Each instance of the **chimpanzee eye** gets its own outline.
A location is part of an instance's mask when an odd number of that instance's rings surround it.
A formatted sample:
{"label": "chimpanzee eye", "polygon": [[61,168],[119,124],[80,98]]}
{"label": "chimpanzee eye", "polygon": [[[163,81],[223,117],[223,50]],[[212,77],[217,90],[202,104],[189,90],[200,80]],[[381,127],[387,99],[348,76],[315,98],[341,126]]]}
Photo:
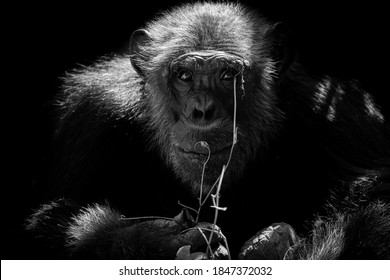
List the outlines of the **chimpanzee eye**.
{"label": "chimpanzee eye", "polygon": [[178,78],[183,81],[186,82],[191,82],[192,80],[192,75],[190,71],[186,70],[180,70],[178,74]]}
{"label": "chimpanzee eye", "polygon": [[223,72],[222,71],[221,78],[219,79],[227,81],[233,80],[235,75],[236,75],[236,71],[235,71],[232,69],[228,69]]}

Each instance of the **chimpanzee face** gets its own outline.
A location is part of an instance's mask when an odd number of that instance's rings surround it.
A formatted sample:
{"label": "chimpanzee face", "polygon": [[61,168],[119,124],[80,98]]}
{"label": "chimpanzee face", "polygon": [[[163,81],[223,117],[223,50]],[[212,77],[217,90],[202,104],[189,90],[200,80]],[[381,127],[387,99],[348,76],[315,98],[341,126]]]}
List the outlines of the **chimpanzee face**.
{"label": "chimpanzee face", "polygon": [[[171,32],[165,36],[159,33],[151,33],[146,30],[137,30],[133,35],[131,41],[131,59],[132,65],[144,82],[145,96],[147,103],[148,126],[161,153],[178,177],[188,184],[197,193],[202,180],[206,193],[219,177],[223,168],[229,161],[229,166],[224,177],[224,185],[229,185],[231,179],[241,174],[247,164],[269,141],[277,131],[281,115],[276,105],[276,98],[272,85],[276,71],[269,51],[265,51],[258,46],[244,46],[241,41],[249,39],[231,36],[218,38],[218,34],[210,34],[210,25],[202,29],[197,26],[191,31],[190,24],[186,30],[191,35],[192,44],[179,41],[190,37],[189,34],[177,34]],[[228,33],[230,26],[220,25],[227,30],[221,33]],[[153,52],[157,48],[161,48],[161,53]],[[238,137],[233,148],[233,138]],[[235,32],[241,36],[246,32]],[[236,126],[237,135],[233,135]]]}

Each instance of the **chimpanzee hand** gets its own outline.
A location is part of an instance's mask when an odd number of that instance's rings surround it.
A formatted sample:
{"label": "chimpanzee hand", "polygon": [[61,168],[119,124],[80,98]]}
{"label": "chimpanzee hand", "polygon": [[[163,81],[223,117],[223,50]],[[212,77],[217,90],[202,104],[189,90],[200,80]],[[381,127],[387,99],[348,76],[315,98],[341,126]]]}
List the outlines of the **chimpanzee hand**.
{"label": "chimpanzee hand", "polygon": [[262,259],[277,260],[284,259],[286,254],[292,247],[298,243],[298,237],[295,232],[293,228],[289,225],[285,223],[275,223],[270,226],[260,231],[247,241],[241,249],[239,255],[238,259]]}

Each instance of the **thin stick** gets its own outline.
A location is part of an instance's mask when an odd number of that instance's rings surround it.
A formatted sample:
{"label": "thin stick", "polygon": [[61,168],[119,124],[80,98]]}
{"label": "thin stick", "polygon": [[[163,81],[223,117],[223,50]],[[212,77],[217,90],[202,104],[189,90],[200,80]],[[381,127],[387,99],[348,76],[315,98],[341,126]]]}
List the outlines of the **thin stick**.
{"label": "thin stick", "polygon": [[198,212],[197,210],[193,208],[183,204],[179,201],[178,200],[178,205],[184,208],[195,212],[195,213],[199,213]]}
{"label": "thin stick", "polygon": [[121,217],[120,220],[128,221],[137,220],[149,220],[158,219],[171,220],[175,220],[172,218],[157,216],[143,216],[141,217]]}
{"label": "thin stick", "polygon": [[[211,155],[211,151],[207,142],[205,141],[200,141],[195,144],[195,148],[196,146],[199,142],[201,146],[207,148],[208,152],[208,156],[206,160],[203,164],[201,180],[200,191],[198,199],[199,201],[199,205],[196,218],[196,223],[198,223],[200,215],[200,211],[201,211],[203,205],[202,201],[203,191],[203,186],[205,170],[207,164],[209,160]],[[206,196],[206,198],[205,201],[207,198]]]}
{"label": "thin stick", "polygon": [[205,240],[205,241],[207,245],[207,249],[206,254],[207,258],[209,256],[208,253],[208,252],[212,252],[211,246],[210,244],[212,243],[208,242],[207,238],[203,232],[203,230],[204,230],[206,229],[202,229],[198,226],[196,226],[196,227],[202,235]]}

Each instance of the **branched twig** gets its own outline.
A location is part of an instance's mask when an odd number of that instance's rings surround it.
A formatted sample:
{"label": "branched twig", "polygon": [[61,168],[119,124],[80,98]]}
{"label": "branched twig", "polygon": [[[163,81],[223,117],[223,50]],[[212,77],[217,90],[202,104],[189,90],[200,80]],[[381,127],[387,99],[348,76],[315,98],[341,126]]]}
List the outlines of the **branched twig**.
{"label": "branched twig", "polygon": [[[226,168],[229,166],[233,151],[235,144],[237,143],[238,127],[236,127],[236,119],[237,103],[237,99],[236,101],[237,96],[236,89],[237,75],[241,73],[241,76],[244,70],[243,70],[242,71],[234,76],[234,106],[233,111],[234,109],[233,120],[233,140],[232,145],[227,163],[226,164]],[[200,208],[201,208],[213,191],[215,187],[219,182],[221,178],[221,174],[215,182],[208,193],[200,206]],[[202,172],[202,176],[203,178],[203,174]],[[201,187],[202,189],[202,184]]]}
{"label": "branched twig", "polygon": [[[226,211],[227,207],[223,208],[219,206],[220,191],[226,167],[224,164],[222,170],[221,174],[220,179],[217,189],[217,190],[215,195],[211,195],[212,197],[213,205],[210,207],[215,208],[215,211],[213,225],[212,230],[209,239],[209,243],[213,242],[212,241],[213,235],[214,234],[217,221],[218,217],[218,214],[220,210],[222,211]],[[207,249],[206,255],[208,255],[212,252],[208,250]]]}
{"label": "branched twig", "polygon": [[[206,196],[202,200],[203,194],[203,186],[205,170],[207,164],[210,158],[210,149],[208,143],[204,141],[197,142],[195,146],[199,144],[208,150],[208,156],[206,160],[203,165],[202,172],[201,180],[199,197],[198,198],[199,204],[198,211],[192,208],[179,203],[180,205],[197,213],[196,222],[198,224],[201,209],[207,200],[211,194],[213,204],[211,207],[215,209],[213,225],[212,227],[210,236],[208,240],[202,231],[198,226],[196,227],[201,233],[205,240],[207,244],[207,248],[206,255],[212,257],[212,253],[211,244],[214,232],[217,224],[218,216],[219,211],[225,211],[228,209],[225,207],[220,207],[219,203],[220,193],[221,188],[226,169],[229,167],[232,156],[233,151],[235,146],[237,142],[238,128],[236,125],[237,109],[237,76],[241,74],[241,88],[243,92],[242,98],[245,96],[244,79],[243,73],[245,68],[245,63],[243,63],[242,70],[234,76],[233,84],[234,82],[233,91],[234,89],[233,119],[233,134],[232,145],[230,151],[229,157],[227,163],[223,165],[222,170],[220,175],[210,189]],[[230,252],[227,241],[226,237],[221,233],[228,253],[229,259],[231,259]],[[214,195],[212,194],[214,189],[217,185],[217,189]]]}
{"label": "branched twig", "polygon": [[[215,195],[211,195],[212,197],[213,205],[210,207],[215,208],[215,211],[212,231],[209,238],[209,243],[211,243],[218,217],[219,210],[220,211],[225,211],[228,209],[225,207],[220,207],[219,203],[220,193],[221,187],[225,172],[228,167],[230,163],[235,144],[237,143],[237,135],[238,129],[236,126],[236,122],[237,104],[236,95],[237,97],[236,89],[237,73],[234,77],[234,102],[233,125],[233,136],[232,145],[227,163],[223,165],[221,173],[218,179],[218,186]],[[208,246],[208,251],[207,249],[206,255],[210,254],[209,250],[210,246]],[[227,245],[227,241],[225,237],[225,242]],[[229,260],[230,258],[230,253],[228,250],[229,254]]]}

